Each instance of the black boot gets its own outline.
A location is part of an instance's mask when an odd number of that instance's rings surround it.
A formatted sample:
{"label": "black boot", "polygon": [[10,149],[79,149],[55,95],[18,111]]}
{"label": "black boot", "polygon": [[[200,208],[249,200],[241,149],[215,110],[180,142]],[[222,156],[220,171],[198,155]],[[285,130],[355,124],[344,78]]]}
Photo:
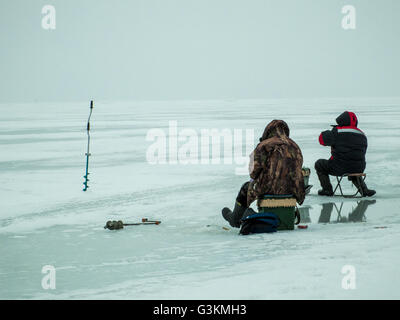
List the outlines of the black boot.
{"label": "black boot", "polygon": [[228,208],[226,208],[226,207],[222,209],[222,215],[225,220],[227,220],[232,227],[239,228],[240,226],[240,220],[243,216],[244,213],[246,209],[247,208],[243,206],[238,202],[236,200],[235,205],[233,212]]}
{"label": "black boot", "polygon": [[376,192],[377,191],[368,189],[368,188],[363,179],[356,177],[351,177],[351,180],[355,186],[356,186],[360,193],[363,197],[370,197],[376,194]]}
{"label": "black boot", "polygon": [[318,191],[318,195],[327,196],[333,196],[333,189],[328,175],[318,172],[317,173],[322,189]]}

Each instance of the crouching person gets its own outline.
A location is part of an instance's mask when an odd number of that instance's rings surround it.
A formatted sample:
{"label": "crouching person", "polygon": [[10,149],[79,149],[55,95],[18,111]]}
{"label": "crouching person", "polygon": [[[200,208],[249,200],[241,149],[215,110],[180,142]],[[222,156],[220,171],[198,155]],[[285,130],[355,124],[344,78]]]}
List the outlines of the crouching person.
{"label": "crouching person", "polygon": [[303,157],[300,149],[296,143],[289,136],[289,128],[285,121],[281,120],[273,120],[266,127],[258,145],[250,156],[250,163],[249,168],[251,180],[243,184],[238,194],[233,211],[228,208],[222,208],[222,215],[229,223],[233,227],[240,228],[244,218],[252,216],[257,217],[256,212],[249,207],[256,199],[259,210],[263,207],[262,203],[269,203],[271,210],[265,210],[269,212],[276,212],[273,208],[290,207],[293,212],[289,216],[289,221],[282,221],[286,219],[278,215],[278,230],[289,229],[293,229],[295,216],[294,211],[296,204],[296,200],[300,205],[304,202],[305,194],[304,179],[302,171]]}

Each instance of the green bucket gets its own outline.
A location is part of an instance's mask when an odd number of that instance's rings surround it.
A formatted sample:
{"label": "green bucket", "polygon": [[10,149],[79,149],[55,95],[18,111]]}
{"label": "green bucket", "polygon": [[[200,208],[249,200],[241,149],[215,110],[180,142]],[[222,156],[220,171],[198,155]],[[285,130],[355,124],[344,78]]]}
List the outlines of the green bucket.
{"label": "green bucket", "polygon": [[304,184],[306,188],[309,184],[309,179],[311,171],[309,168],[303,167],[302,170],[304,180]]}
{"label": "green bucket", "polygon": [[[295,222],[295,207],[258,207],[259,213],[274,213],[278,217],[280,222],[277,229],[278,231],[283,230],[294,230]],[[293,196],[289,195],[264,195],[263,199],[293,199]]]}

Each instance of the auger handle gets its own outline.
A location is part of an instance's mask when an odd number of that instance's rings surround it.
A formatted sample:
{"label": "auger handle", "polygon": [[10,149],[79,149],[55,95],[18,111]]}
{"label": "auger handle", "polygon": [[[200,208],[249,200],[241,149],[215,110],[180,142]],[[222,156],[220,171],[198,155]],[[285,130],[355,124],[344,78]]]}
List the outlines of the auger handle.
{"label": "auger handle", "polygon": [[149,220],[146,218],[142,218],[142,222],[145,223],[146,222],[150,222],[158,225],[159,223],[160,225],[161,221],[153,220],[155,221]]}

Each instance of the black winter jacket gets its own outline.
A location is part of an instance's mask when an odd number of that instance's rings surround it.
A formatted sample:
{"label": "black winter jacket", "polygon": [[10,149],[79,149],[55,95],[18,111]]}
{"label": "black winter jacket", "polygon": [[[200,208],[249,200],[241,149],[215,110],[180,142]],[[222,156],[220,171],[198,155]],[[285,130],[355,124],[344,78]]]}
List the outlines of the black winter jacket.
{"label": "black winter jacket", "polygon": [[366,164],[365,157],[367,146],[367,136],[357,127],[358,123],[356,115],[352,112],[345,111],[336,120],[338,126],[334,126],[332,130],[325,131],[320,134],[319,139],[320,144],[324,146],[331,146],[331,151],[332,155],[329,160],[332,167],[338,174],[351,173],[360,173],[364,172]]}

